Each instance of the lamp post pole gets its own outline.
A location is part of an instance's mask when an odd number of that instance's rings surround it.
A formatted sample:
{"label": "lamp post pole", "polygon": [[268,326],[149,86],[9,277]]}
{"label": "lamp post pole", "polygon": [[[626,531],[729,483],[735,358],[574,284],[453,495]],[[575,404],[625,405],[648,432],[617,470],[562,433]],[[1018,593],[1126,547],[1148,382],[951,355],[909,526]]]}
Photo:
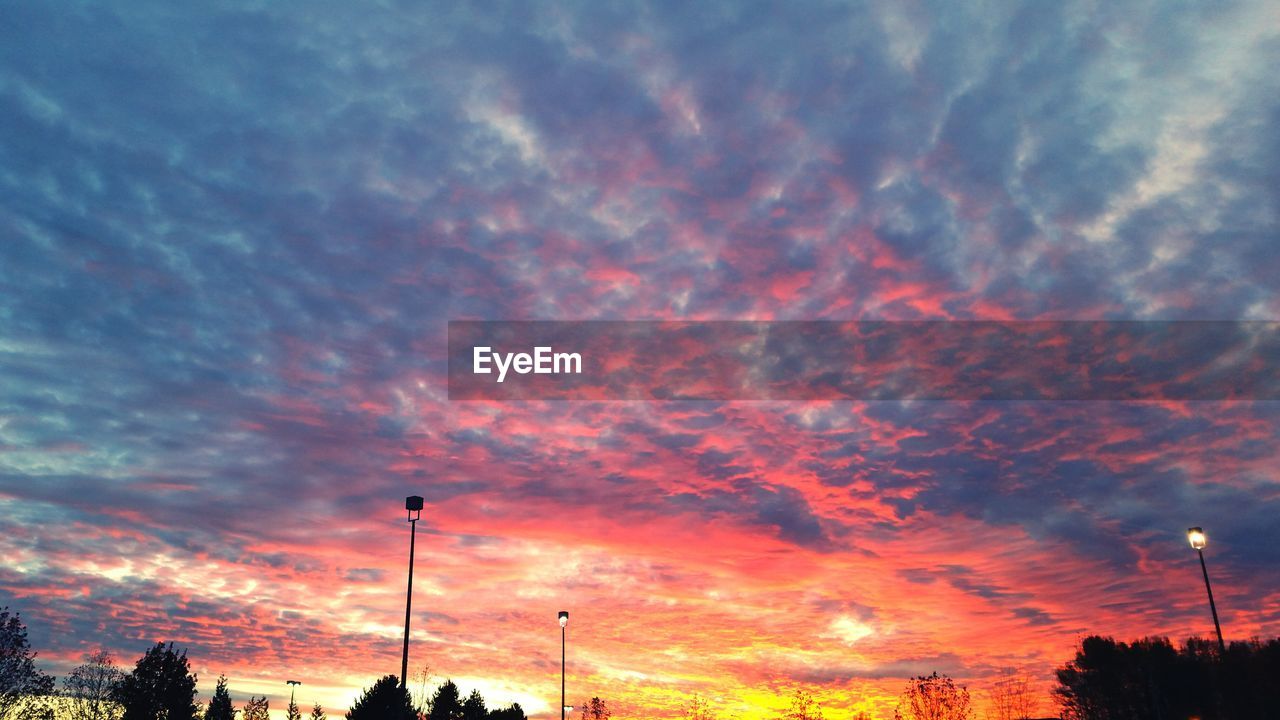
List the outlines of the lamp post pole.
{"label": "lamp post pole", "polygon": [[408,513],[408,521],[411,525],[411,539],[409,559],[407,593],[403,642],[402,663],[400,677],[400,687],[403,691],[407,686],[407,675],[412,594],[415,546],[416,540],[416,523],[423,507],[424,499],[420,496],[408,496],[406,500],[406,509]]}
{"label": "lamp post pole", "polygon": [[1207,571],[1207,566],[1204,558],[1203,549],[1207,544],[1207,537],[1200,527],[1188,528],[1188,538],[1193,548],[1197,550],[1213,619],[1221,653],[1225,657],[1226,649],[1213,596],[1209,577]]}
{"label": "lamp post pole", "polygon": [[566,628],[569,615],[567,611],[559,611],[559,622],[562,632],[562,678],[561,711],[561,720],[566,720],[566,695],[565,691],[566,645]]}
{"label": "lamp post pole", "polygon": [[291,695],[290,706],[294,706],[296,686],[300,685],[302,682],[294,680],[289,680],[285,683],[291,686]]}

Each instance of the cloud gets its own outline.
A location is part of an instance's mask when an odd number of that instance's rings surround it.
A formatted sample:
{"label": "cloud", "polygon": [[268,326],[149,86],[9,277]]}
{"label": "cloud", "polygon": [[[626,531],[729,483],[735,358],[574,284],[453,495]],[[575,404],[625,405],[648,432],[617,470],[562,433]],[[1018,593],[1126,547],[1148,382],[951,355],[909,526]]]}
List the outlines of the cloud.
{"label": "cloud", "polygon": [[1100,12],[1080,5],[808,4],[782,8],[736,3],[512,8],[501,14],[426,5],[175,8],[156,2],[74,7],[19,2],[0,8],[0,551],[0,602],[21,610],[45,666],[61,672],[99,644],[127,662],[158,638],[188,647],[201,675],[282,700],[281,667],[306,678],[324,705],[339,709],[399,658],[407,527],[399,503],[410,493],[428,498],[417,538],[414,657],[551,717],[557,671],[554,611],[571,608],[572,687],[672,717],[695,691],[746,718],[806,682],[832,707],[887,706],[907,676],[941,670],[979,688],[1011,666],[1041,675],[1070,656],[1078,634],[1204,634],[1203,603],[1184,589],[1198,571],[1180,533],[1193,524],[1209,529],[1211,569],[1230,635],[1277,634],[1276,413],[1271,403],[448,402],[445,381],[449,319],[1275,320],[1278,151],[1275,28],[1266,2],[1236,2],[1210,11],[1148,3]]}

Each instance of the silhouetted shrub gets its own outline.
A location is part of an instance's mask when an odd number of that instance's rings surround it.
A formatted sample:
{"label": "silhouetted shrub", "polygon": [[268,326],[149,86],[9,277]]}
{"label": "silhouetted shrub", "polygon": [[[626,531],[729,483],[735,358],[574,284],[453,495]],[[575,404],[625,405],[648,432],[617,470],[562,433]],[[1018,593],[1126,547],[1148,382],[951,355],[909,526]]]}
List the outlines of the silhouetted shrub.
{"label": "silhouetted shrub", "polygon": [[347,720],[411,720],[417,716],[407,691],[399,686],[398,678],[394,675],[387,675],[379,680],[360,697],[347,713]]}

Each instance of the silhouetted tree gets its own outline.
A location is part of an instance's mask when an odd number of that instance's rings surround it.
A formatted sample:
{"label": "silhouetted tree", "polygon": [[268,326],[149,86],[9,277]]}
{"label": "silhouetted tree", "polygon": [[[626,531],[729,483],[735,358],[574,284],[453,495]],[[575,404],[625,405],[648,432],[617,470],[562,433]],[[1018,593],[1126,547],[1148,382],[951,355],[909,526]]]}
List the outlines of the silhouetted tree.
{"label": "silhouetted tree", "polygon": [[327,716],[320,703],[316,702],[314,705],[309,716],[309,720],[327,720]]}
{"label": "silhouetted tree", "polygon": [[219,675],[214,694],[206,708],[204,716],[205,720],[235,720],[236,711],[232,704],[228,689],[225,675]]}
{"label": "silhouetted tree", "polygon": [[598,697],[593,697],[590,701],[582,702],[581,707],[580,716],[581,720],[608,720],[612,717],[612,712],[608,706],[606,701]]}
{"label": "silhouetted tree", "polygon": [[684,720],[715,720],[715,716],[710,709],[706,700],[699,695],[695,695],[690,701],[684,712],[683,716]]}
{"label": "silhouetted tree", "polygon": [[787,711],[783,712],[781,716],[783,720],[823,720],[823,716],[819,705],[808,691],[797,689],[793,695],[791,705]]}
{"label": "silhouetted tree", "polygon": [[269,702],[265,695],[260,697],[251,696],[249,700],[242,709],[242,720],[269,720]]}
{"label": "silhouetted tree", "polygon": [[911,680],[901,696],[895,711],[895,720],[967,720],[971,718],[970,696],[966,688],[956,685],[950,677],[933,672],[930,676],[919,676]]}
{"label": "silhouetted tree", "polygon": [[487,709],[485,701],[478,690],[473,690],[463,701],[460,689],[451,680],[447,680],[437,688],[428,702],[424,717],[428,720],[526,720],[525,713],[519,704],[515,703],[503,708]]}
{"label": "silhouetted tree", "polygon": [[[1216,677],[1221,684],[1224,716],[1231,718],[1259,718],[1270,714],[1274,716],[1280,706],[1280,637],[1264,642],[1258,640],[1230,642]],[[1187,641],[1184,653],[1194,658],[1197,665],[1203,668],[1215,647],[1210,641],[1193,639]]]}
{"label": "silhouetted tree", "polygon": [[45,699],[54,688],[54,679],[36,668],[33,661],[38,654],[31,650],[27,637],[27,630],[21,621],[18,613],[10,614],[8,607],[0,608],[0,720],[22,720],[45,717],[51,712]]}
{"label": "silhouetted tree", "polygon": [[486,720],[488,713],[484,700],[478,690],[473,690],[467,698],[462,707],[462,716],[463,720]]}
{"label": "silhouetted tree", "polygon": [[123,720],[195,720],[198,709],[195,700],[197,678],[190,670],[185,650],[177,653],[172,644],[157,643],[139,659],[133,671],[124,677],[116,689],[113,698],[123,706]]}
{"label": "silhouetted tree", "polygon": [[117,720],[122,714],[123,708],[113,700],[113,693],[124,677],[124,672],[114,665],[111,655],[105,651],[101,650],[84,656],[84,662],[72,670],[63,681],[63,693],[67,698],[67,714],[71,720]]}
{"label": "silhouetted tree", "polygon": [[522,708],[518,703],[513,703],[507,707],[490,710],[488,716],[489,720],[527,720]]}
{"label": "silhouetted tree", "polygon": [[1165,638],[1148,638],[1125,643],[1093,635],[1083,640],[1074,660],[1057,670],[1058,686],[1053,690],[1065,719],[1072,720],[1128,720],[1132,718],[1173,718],[1198,717],[1207,720],[1265,717],[1280,706],[1280,639],[1231,643],[1224,656],[1215,642],[1192,638],[1177,649]]}
{"label": "silhouetted tree", "polygon": [[463,716],[463,705],[459,689],[451,680],[447,680],[437,688],[431,699],[427,715],[428,720],[461,720]]}
{"label": "silhouetted tree", "polygon": [[1055,689],[1064,717],[1076,720],[1124,720],[1128,718],[1169,717],[1176,711],[1181,718],[1188,713],[1215,716],[1212,685],[1207,675],[1198,677],[1193,663],[1181,663],[1177,651],[1166,638],[1145,638],[1128,644],[1108,638],[1092,636],[1083,640],[1075,659],[1057,671],[1059,686]]}
{"label": "silhouetted tree", "polygon": [[416,717],[408,691],[400,687],[398,677],[394,675],[387,675],[380,679],[356,701],[346,715],[347,720],[406,720]]}
{"label": "silhouetted tree", "polygon": [[295,701],[291,698],[290,702],[286,709],[286,720],[301,720],[302,716],[301,712]]}
{"label": "silhouetted tree", "polygon": [[1038,703],[1030,679],[1024,676],[1004,678],[996,683],[991,692],[991,705],[988,715],[991,720],[1027,720],[1036,714]]}

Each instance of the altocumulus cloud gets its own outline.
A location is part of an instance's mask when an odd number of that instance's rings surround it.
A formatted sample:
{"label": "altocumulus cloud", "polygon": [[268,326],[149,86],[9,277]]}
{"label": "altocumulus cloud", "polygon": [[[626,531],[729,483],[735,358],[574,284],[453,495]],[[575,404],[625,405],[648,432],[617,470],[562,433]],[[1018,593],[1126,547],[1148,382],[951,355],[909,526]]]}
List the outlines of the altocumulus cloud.
{"label": "altocumulus cloud", "polygon": [[498,13],[432,3],[180,6],[156,2],[60,5],[19,1],[0,8],[0,509],[0,601],[23,609],[44,662],[61,670],[97,644],[128,658],[161,635],[188,646],[203,678],[222,672],[263,691],[279,666],[305,673],[325,705],[343,708],[356,688],[396,664],[404,529],[396,503],[412,491],[429,498],[419,543],[424,611],[415,634],[440,672],[490,681],[534,713],[550,712],[556,663],[545,621],[560,605],[575,607],[580,686],[605,676],[621,702],[674,714],[685,692],[737,699],[807,681],[832,706],[896,692],[903,676],[939,669],[980,684],[1010,666],[1039,673],[1068,656],[1078,632],[1203,634],[1203,607],[1182,590],[1194,571],[1179,533],[1192,523],[1211,527],[1226,626],[1234,637],[1277,632],[1276,418],[1273,403],[929,403],[449,404],[443,384],[448,319],[1276,319],[1280,91],[1275,13],[1262,1],[1198,8],[1146,2],[1102,9],[1078,3],[664,4],[505,6]]}

